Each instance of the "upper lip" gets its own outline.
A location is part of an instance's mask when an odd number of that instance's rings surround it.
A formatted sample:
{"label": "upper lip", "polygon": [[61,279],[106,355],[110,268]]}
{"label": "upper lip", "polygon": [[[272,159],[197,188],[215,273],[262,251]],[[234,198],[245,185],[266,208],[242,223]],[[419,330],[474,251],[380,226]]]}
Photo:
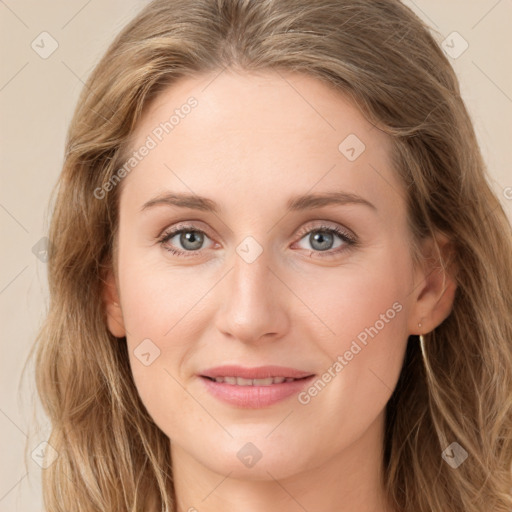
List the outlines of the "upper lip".
{"label": "upper lip", "polygon": [[225,365],[208,369],[200,372],[201,376],[213,378],[229,376],[238,377],[249,379],[262,379],[272,377],[301,378],[314,375],[313,373],[299,370],[294,368],[279,366],[273,366],[245,367],[234,365]]}

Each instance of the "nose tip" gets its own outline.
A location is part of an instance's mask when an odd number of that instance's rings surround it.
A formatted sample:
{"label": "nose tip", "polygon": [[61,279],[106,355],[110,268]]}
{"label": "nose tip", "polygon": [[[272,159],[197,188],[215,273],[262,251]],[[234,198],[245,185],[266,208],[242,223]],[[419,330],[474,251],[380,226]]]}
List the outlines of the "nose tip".
{"label": "nose tip", "polygon": [[[283,291],[277,289],[283,286],[275,276],[265,257],[260,255],[249,264],[243,257],[238,257],[232,269],[226,277],[221,290],[221,305],[216,314],[216,323],[218,330],[227,336],[246,342],[253,342],[264,337],[275,339],[285,331],[288,323],[287,313],[282,298]],[[246,254],[251,252],[251,242],[247,242],[249,250]]]}

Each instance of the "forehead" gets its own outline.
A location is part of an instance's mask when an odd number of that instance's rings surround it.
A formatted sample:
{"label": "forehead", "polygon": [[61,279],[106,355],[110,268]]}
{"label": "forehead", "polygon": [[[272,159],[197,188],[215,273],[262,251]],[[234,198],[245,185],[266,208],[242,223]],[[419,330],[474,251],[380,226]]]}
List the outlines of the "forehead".
{"label": "forehead", "polygon": [[390,163],[391,139],[369,122],[347,96],[315,78],[304,74],[277,72],[239,74],[225,70],[219,73],[182,78],[161,92],[146,109],[133,134],[131,151],[136,151],[145,146],[150,148],[135,164],[122,184],[128,194],[139,196],[172,188],[207,196],[230,191],[246,198],[264,199],[277,194],[289,196],[309,191],[342,190],[353,193],[365,192],[367,199],[377,202],[385,187],[399,188]]}

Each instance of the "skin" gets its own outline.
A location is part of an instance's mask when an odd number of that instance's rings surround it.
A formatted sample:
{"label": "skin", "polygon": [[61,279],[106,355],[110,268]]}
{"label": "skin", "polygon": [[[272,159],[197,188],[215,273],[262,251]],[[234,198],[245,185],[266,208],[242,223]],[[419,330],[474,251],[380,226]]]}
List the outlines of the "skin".
{"label": "skin", "polygon": [[[238,73],[230,71],[182,79],[161,93],[145,112],[135,131],[132,148],[139,148],[154,129],[193,95],[199,103],[122,181],[117,269],[108,277],[105,295],[109,331],[117,337],[126,336],[134,381],[149,414],[169,438],[179,511],[330,511],[393,512],[384,496],[381,472],[385,407],[398,380],[409,335],[430,332],[450,314],[455,290],[454,280],[436,265],[431,239],[422,244],[425,264],[413,266],[403,189],[390,162],[391,141],[388,136],[368,122],[346,97],[314,78],[296,73]],[[198,372],[223,363],[254,367],[267,364],[288,366],[322,375],[366,328],[372,326],[397,302],[403,307],[323,389],[305,405],[294,396],[264,409],[241,409],[221,402],[207,392]],[[375,205],[375,209],[361,204],[331,205],[299,211],[287,211],[285,202],[294,195],[334,191],[356,194]],[[140,212],[143,203],[167,191],[203,195],[219,203],[219,213],[161,205]],[[165,243],[194,256],[174,256],[157,240],[159,233],[184,221],[205,233],[203,242],[188,243],[177,235]],[[358,238],[358,246],[350,247],[334,233],[323,251],[313,237],[324,224],[347,230]],[[367,146],[355,161],[349,161],[337,147],[350,134],[355,134]],[[149,366],[143,365],[133,352],[148,337],[161,352]],[[243,465],[236,454],[249,441],[263,454],[253,468]],[[250,264],[235,249],[251,235],[263,252]],[[443,251],[450,244],[439,237]]]}

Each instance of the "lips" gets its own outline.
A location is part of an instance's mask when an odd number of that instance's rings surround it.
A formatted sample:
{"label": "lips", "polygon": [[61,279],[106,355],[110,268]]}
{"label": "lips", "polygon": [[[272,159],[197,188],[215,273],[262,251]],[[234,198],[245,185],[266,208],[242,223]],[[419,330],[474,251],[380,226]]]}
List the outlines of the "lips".
{"label": "lips", "polygon": [[295,395],[311,382],[315,375],[309,372],[282,366],[265,366],[249,368],[231,365],[212,368],[204,371],[198,375],[206,389],[212,396],[234,407],[255,409],[268,407]]}

